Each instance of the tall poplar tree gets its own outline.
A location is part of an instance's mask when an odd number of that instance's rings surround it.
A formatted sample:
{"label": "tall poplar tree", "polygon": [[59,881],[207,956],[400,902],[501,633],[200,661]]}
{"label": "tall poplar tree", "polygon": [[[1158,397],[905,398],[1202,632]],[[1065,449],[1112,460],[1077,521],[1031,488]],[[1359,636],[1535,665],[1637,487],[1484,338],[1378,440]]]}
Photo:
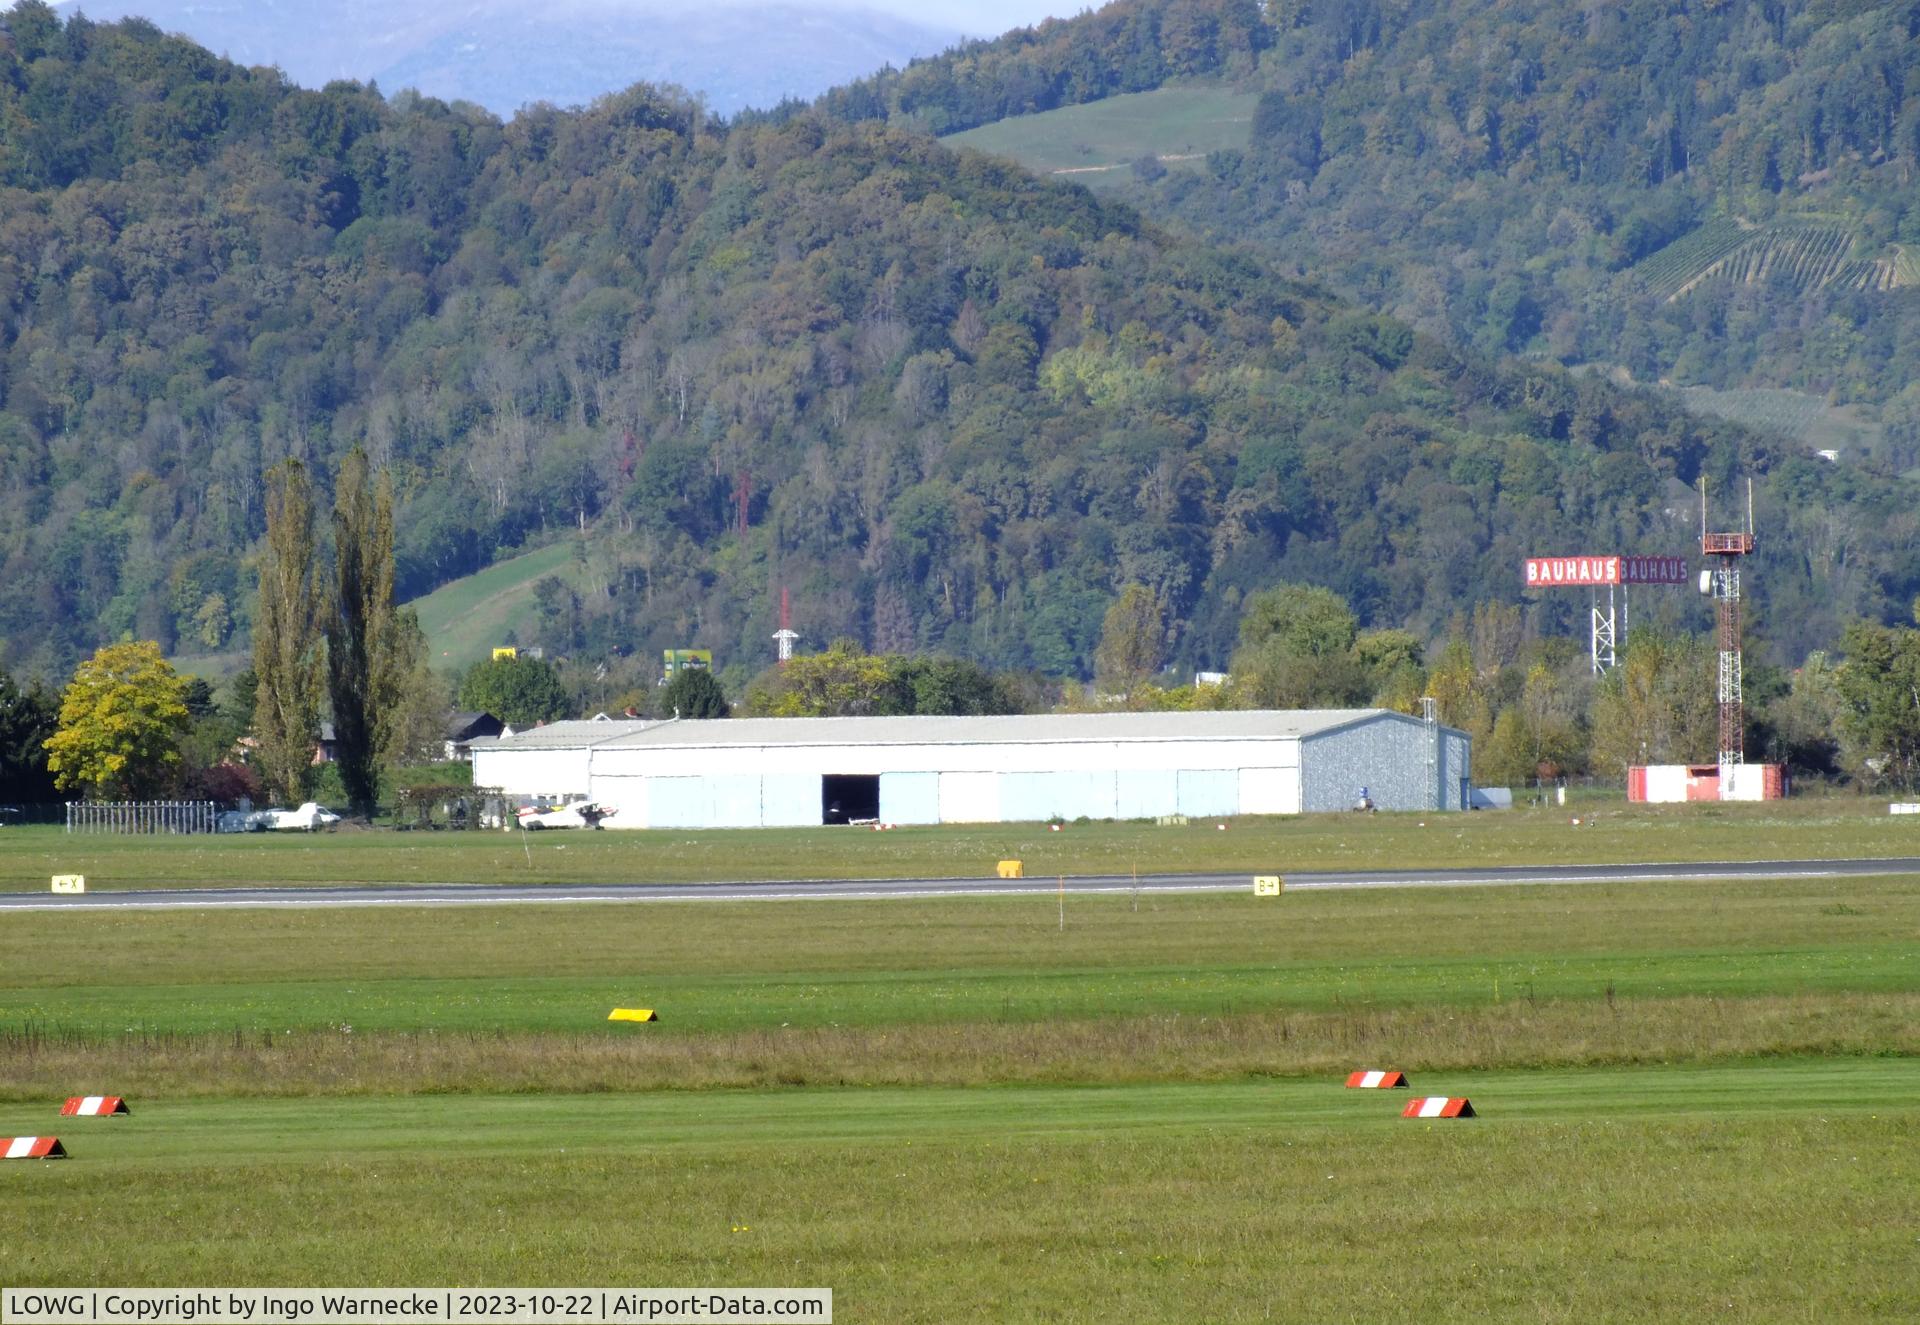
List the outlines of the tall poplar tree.
{"label": "tall poplar tree", "polygon": [[395,612],[392,498],[390,482],[384,474],[375,480],[365,452],[356,446],[343,461],[336,482],[333,522],[335,549],[335,593],[326,625],[328,682],[333,714],[336,762],[352,816],[370,818],[376,808],[380,770],[392,741],[394,720],[402,687],[416,660],[419,630],[411,615]]}
{"label": "tall poplar tree", "polygon": [[1095,670],[1097,683],[1111,692],[1125,694],[1158,672],[1164,655],[1163,609],[1154,591],[1138,583],[1127,585],[1105,613],[1101,638],[1095,652]]}
{"label": "tall poplar tree", "polygon": [[322,681],[311,489],[306,471],[298,461],[288,459],[266,473],[266,545],[260,561],[259,594],[254,623],[253,654],[256,678],[254,721],[258,766],[269,793],[289,804],[304,800],[311,781],[313,751],[318,733]]}

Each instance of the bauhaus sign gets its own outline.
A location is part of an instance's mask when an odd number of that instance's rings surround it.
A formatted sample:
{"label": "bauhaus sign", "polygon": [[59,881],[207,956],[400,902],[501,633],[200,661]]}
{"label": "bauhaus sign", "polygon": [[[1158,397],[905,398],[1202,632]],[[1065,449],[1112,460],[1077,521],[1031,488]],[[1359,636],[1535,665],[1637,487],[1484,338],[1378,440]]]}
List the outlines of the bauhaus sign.
{"label": "bauhaus sign", "polygon": [[1613,555],[1528,558],[1525,562],[1525,583],[1528,588],[1595,586],[1627,584],[1685,584],[1690,578],[1686,559],[1682,557]]}

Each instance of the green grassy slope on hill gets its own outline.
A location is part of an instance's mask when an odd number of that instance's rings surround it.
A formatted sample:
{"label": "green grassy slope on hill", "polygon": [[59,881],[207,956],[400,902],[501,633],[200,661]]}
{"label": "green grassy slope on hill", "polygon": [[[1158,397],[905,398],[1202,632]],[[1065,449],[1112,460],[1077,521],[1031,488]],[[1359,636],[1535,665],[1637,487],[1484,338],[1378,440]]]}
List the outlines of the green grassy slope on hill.
{"label": "green grassy slope on hill", "polygon": [[1116,185],[1132,179],[1131,163],[1150,154],[1171,169],[1190,168],[1214,151],[1246,147],[1257,96],[1218,87],[1181,86],[1134,94],[1008,119],[949,136],[942,141],[1012,159],[1038,174],[1060,176],[1095,188]]}
{"label": "green grassy slope on hill", "polygon": [[1749,427],[1777,432],[1814,449],[1836,449],[1848,460],[1872,453],[1878,446],[1884,431],[1881,426],[1861,417],[1858,407],[1831,405],[1821,397],[1798,391],[1763,388],[1717,390],[1707,387],[1685,387],[1680,392],[1689,409],[1711,414]]}
{"label": "green grassy slope on hill", "polygon": [[571,544],[558,543],[508,559],[447,584],[410,604],[418,613],[436,668],[456,672],[490,655],[490,650],[515,637],[522,643],[534,644],[537,615],[533,586],[545,576],[567,577],[572,555]]}

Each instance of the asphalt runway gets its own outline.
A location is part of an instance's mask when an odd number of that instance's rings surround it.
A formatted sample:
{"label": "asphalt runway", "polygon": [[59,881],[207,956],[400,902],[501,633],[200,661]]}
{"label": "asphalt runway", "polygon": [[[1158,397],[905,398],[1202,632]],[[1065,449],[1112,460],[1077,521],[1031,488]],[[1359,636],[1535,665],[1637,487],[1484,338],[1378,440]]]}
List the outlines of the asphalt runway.
{"label": "asphalt runway", "polygon": [[[1251,891],[1251,873],[1079,877],[1006,880],[994,878],[938,878],[847,881],[717,882],[696,884],[395,885],[190,888],[112,891],[58,896],[47,893],[0,893],[0,912],[29,910],[281,908],[679,902],[738,902],[764,900],[880,899],[1051,894],[1062,888],[1071,894],[1105,894]],[[1690,882],[1743,879],[1785,880],[1920,874],[1920,857],[1872,859],[1498,867],[1475,869],[1282,873],[1288,891],[1399,888],[1454,888],[1526,885],[1561,885],[1657,881]]]}

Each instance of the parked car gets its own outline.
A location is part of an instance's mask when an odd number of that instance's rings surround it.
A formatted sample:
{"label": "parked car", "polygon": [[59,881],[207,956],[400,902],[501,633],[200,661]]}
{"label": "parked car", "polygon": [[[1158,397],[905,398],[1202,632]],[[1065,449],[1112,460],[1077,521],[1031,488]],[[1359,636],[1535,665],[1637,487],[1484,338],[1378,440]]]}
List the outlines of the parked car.
{"label": "parked car", "polygon": [[600,828],[604,820],[614,814],[614,809],[585,800],[577,800],[555,807],[530,806],[521,808],[516,814],[520,827],[528,831],[550,829],[575,828]]}

